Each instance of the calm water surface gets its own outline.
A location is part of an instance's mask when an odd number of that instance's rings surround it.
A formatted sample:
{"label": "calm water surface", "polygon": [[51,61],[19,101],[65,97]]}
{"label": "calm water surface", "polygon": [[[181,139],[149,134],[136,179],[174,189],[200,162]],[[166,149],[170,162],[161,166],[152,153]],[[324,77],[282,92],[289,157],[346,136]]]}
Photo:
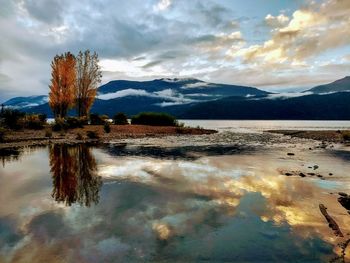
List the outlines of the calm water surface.
{"label": "calm water surface", "polygon": [[259,132],[269,130],[333,130],[350,129],[350,121],[312,121],[296,120],[292,121],[278,120],[181,120],[185,125],[194,127],[199,126],[210,129],[216,129],[220,131],[247,132]]}
{"label": "calm water surface", "polygon": [[[350,214],[337,202],[338,191],[350,192],[349,159],[320,151],[313,154],[301,151],[294,156],[286,156],[285,152],[273,151],[242,153],[236,155],[200,156],[191,159],[184,157],[174,158],[165,154],[160,157],[121,156],[119,147],[91,148],[83,145],[77,146],[56,145],[16,153],[3,159],[0,173],[0,262],[246,262],[327,262],[333,259],[342,260],[340,244],[349,238],[350,228]],[[316,162],[319,166],[316,172],[325,175],[326,181],[316,177],[285,176],[280,172],[284,170],[309,170]],[[345,235],[343,238],[336,237],[319,210],[319,203],[324,204]],[[331,171],[334,176],[327,176]]]}

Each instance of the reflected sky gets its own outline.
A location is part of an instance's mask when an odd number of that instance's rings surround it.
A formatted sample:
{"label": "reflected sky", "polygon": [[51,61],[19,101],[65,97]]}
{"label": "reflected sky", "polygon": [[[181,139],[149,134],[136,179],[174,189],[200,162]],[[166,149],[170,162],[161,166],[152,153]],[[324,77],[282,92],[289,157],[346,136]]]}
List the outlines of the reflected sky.
{"label": "reflected sky", "polygon": [[[56,145],[22,153],[20,160],[12,160],[0,169],[0,262],[186,262],[223,262],[242,261],[261,262],[282,261],[327,262],[341,254],[341,248],[337,245],[350,238],[350,216],[337,200],[339,191],[350,193],[349,177],[346,173],[350,167],[347,161],[334,155],[322,153],[313,154],[298,152],[295,157],[288,157],[283,152],[243,153],[234,155],[204,156],[193,160],[181,159],[174,160],[135,156],[115,156],[104,149]],[[335,175],[324,178],[287,176],[280,173],[281,169],[307,171],[309,166],[316,163],[320,166],[317,172],[326,175],[331,172]],[[328,208],[328,212],[337,222],[345,237],[336,237],[319,210],[320,202]]]}

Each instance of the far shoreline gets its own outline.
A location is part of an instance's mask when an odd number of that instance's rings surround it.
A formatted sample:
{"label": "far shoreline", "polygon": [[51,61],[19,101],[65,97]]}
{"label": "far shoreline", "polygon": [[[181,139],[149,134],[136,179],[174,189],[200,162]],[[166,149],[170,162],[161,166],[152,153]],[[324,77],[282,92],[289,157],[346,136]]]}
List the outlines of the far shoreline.
{"label": "far shoreline", "polygon": [[308,139],[326,142],[331,143],[350,143],[350,140],[344,138],[349,138],[345,136],[350,136],[350,130],[266,130],[265,132],[277,134],[281,134],[285,136],[295,137],[297,138]]}

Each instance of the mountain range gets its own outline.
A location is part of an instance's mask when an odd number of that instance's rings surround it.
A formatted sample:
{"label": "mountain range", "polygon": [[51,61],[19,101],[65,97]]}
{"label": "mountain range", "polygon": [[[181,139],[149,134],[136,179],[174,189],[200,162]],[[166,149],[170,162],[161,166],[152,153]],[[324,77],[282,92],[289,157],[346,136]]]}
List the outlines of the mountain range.
{"label": "mountain range", "polygon": [[337,92],[350,91],[350,76],[343,77],[345,78],[340,79],[328,84],[317,86],[311,89],[306,91],[307,92],[311,92],[317,94],[329,93],[333,92]]}
{"label": "mountain range", "polygon": [[[268,92],[252,87],[211,83],[192,78],[166,78],[147,81],[139,81],[117,80],[111,81],[99,87],[97,97],[92,108],[91,112],[112,116],[119,111],[131,116],[142,111],[149,111],[166,112],[185,119],[307,119],[350,119],[350,81],[350,76],[333,82],[309,89],[301,93],[293,93],[281,94]],[[48,105],[48,96],[16,97],[4,102],[5,106],[13,107],[31,113],[44,113],[52,117],[51,111]]]}

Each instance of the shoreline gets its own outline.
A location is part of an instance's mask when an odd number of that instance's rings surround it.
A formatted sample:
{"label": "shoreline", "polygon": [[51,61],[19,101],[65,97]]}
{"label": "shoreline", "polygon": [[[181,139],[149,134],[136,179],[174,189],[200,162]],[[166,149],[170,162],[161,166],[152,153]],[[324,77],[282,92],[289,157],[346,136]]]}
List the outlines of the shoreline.
{"label": "shoreline", "polygon": [[[39,130],[35,130],[25,129],[17,131],[8,131],[5,137],[5,141],[0,143],[0,149],[16,148],[34,146],[43,146],[58,143],[76,144],[83,143],[97,143],[95,142],[104,143],[112,141],[110,140],[127,139],[136,139],[148,137],[180,136],[189,135],[206,135],[216,133],[218,131],[209,129],[186,127],[160,126],[138,125],[110,125],[111,131],[108,133],[104,132],[103,125],[88,125],[80,128],[58,131],[52,131],[52,136],[50,137],[45,136],[45,129]],[[87,132],[91,131],[97,134],[99,138],[93,139],[87,137]]]}
{"label": "shoreline", "polygon": [[293,138],[297,138],[308,139],[325,142],[332,143],[338,143],[345,144],[350,143],[349,139],[345,141],[343,135],[345,134],[350,135],[350,130],[268,130],[264,132],[277,134],[281,134],[285,136],[289,136]]}
{"label": "shoreline", "polygon": [[[87,125],[82,128],[78,128],[52,132],[52,137],[45,137],[46,130],[31,130],[27,129],[16,131],[8,131],[5,137],[5,142],[0,143],[0,150],[37,146],[44,146],[57,143],[63,143],[71,145],[85,143],[85,144],[96,143],[108,143],[119,140],[134,140],[146,138],[151,139],[163,138],[169,136],[182,136],[205,135],[218,134],[218,130],[199,128],[163,126],[135,125],[110,125],[111,129],[110,133],[105,133],[102,125]],[[345,141],[342,134],[350,134],[350,130],[334,131],[336,130],[266,130],[262,134],[278,134],[286,137],[284,140],[289,141],[288,137],[292,138],[318,141],[324,143],[331,143],[349,145],[350,141]],[[98,134],[98,139],[88,138],[87,134],[88,130]],[[255,139],[264,141],[266,135]],[[239,131],[233,133],[239,135]]]}

